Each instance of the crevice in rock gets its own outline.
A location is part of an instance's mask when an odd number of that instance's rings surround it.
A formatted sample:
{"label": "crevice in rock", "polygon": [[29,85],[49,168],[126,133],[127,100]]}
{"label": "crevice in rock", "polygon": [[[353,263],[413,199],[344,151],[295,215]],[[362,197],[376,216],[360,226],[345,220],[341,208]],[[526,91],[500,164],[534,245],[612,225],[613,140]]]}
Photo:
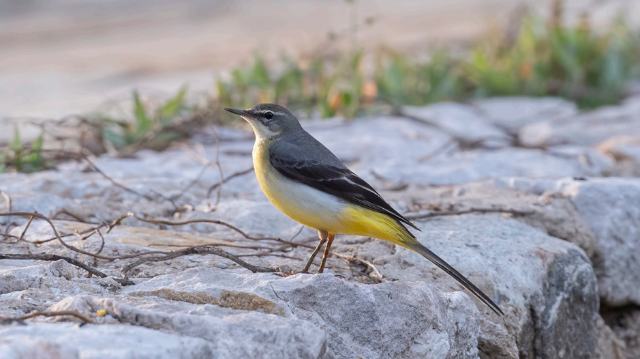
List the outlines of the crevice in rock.
{"label": "crevice in rock", "polygon": [[[531,353],[530,359],[534,359],[538,358],[538,350],[540,334],[540,325],[534,305],[529,305],[529,314],[532,325],[533,334],[533,338],[531,348]],[[523,356],[523,352],[521,352],[521,358],[527,358],[527,355]]]}
{"label": "crevice in rock", "polygon": [[624,346],[625,358],[630,359],[640,357],[640,305],[631,304],[629,305],[615,308],[604,306],[600,307],[600,313],[605,323],[613,332],[618,339],[623,342]]}
{"label": "crevice in rock", "polygon": [[208,295],[202,292],[181,292],[166,288],[157,290],[136,292],[132,295],[143,296],[157,296],[164,299],[176,301],[181,301],[196,304],[211,304],[226,308],[239,310],[256,311],[263,312],[269,314],[284,315],[283,308],[276,303],[267,299],[248,293],[222,290],[219,297]]}

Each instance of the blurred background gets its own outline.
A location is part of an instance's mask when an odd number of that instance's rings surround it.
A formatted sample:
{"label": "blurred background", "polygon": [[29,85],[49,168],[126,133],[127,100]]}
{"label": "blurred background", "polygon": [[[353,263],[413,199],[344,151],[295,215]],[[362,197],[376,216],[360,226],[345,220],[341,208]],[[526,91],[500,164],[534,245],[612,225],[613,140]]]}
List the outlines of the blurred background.
{"label": "blurred background", "polygon": [[[301,117],[354,117],[375,113],[393,113],[393,109],[404,105],[422,105],[442,101],[462,101],[491,96],[560,96],[576,102],[580,108],[587,109],[616,103],[638,90],[636,79],[640,73],[640,1],[634,0],[454,0],[450,1],[318,0],[233,1],[229,0],[0,0],[0,142],[5,143],[5,157],[16,159],[34,150],[12,151],[35,141],[36,150],[42,147],[60,148],[59,138],[79,136],[92,153],[118,152],[146,138],[159,137],[161,143],[141,146],[160,149],[203,124],[229,122],[219,110],[223,107],[248,107],[258,102],[276,102],[298,111]],[[43,129],[43,122],[55,122],[57,128],[68,127],[60,132]],[[34,167],[41,169],[49,167],[42,162]],[[6,168],[16,167],[8,160]]]}
{"label": "blurred background", "polygon": [[[257,53],[269,60],[277,59],[284,53],[294,58],[330,47],[347,46],[354,40],[361,49],[374,50],[383,45],[405,54],[425,51],[435,45],[455,46],[469,44],[497,28],[513,27],[526,8],[547,20],[552,14],[553,1],[475,0],[439,1],[435,0],[407,1],[362,0],[351,2],[343,0],[278,0],[274,1],[244,0],[0,0],[0,114],[6,116],[37,116],[56,117],[95,110],[109,100],[130,95],[132,87],[149,91],[172,92],[187,82],[193,91],[211,91],[216,77],[232,69],[251,62]],[[563,22],[574,25],[587,13],[591,26],[605,31],[614,19],[622,14],[630,15],[627,20],[630,26],[637,26],[640,21],[640,0],[573,0],[563,2]],[[355,39],[344,34],[355,30]]]}

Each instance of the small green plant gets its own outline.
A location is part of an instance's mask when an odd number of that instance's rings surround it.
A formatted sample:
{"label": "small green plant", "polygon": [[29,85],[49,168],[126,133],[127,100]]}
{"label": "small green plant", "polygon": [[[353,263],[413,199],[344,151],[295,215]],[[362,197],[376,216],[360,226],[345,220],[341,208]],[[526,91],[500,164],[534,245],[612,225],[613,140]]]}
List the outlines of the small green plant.
{"label": "small green plant", "polygon": [[46,166],[42,156],[43,138],[43,133],[41,133],[33,143],[29,145],[23,145],[18,127],[14,127],[14,137],[10,146],[1,153],[0,158],[0,173],[10,169],[20,172],[30,173],[45,170]]}
{"label": "small green plant", "polygon": [[[151,106],[143,100],[137,91],[132,92],[132,121],[118,120],[99,114],[89,118],[80,117],[78,132],[83,134],[80,140],[76,137],[54,139],[59,143],[54,143],[51,149],[44,151],[44,132],[33,142],[29,144],[22,141],[18,127],[15,127],[13,141],[0,149],[0,172],[13,171],[29,173],[47,169],[58,163],[79,158],[90,152],[94,154],[100,154],[110,150],[125,155],[142,148],[161,150],[167,147],[172,141],[188,137],[197,128],[201,128],[206,120],[196,111],[185,104],[186,87],[182,87],[175,95],[157,106]],[[78,151],[66,150],[65,144],[67,140],[79,142],[80,147]],[[66,123],[64,119],[52,123]]]}
{"label": "small green plant", "polygon": [[219,108],[247,108],[261,102],[269,102],[278,103],[297,110],[303,110],[310,114],[314,110],[318,110],[323,117],[342,115],[348,118],[354,118],[361,107],[363,99],[363,84],[364,78],[361,70],[362,58],[361,52],[343,56],[341,60],[330,64],[320,57],[314,57],[309,60],[296,62],[284,57],[281,71],[270,70],[266,63],[261,57],[257,57],[251,66],[245,69],[233,69],[230,81],[217,80],[217,100]]}
{"label": "small green plant", "polygon": [[111,118],[103,116],[98,116],[94,119],[105,124],[101,127],[104,140],[109,143],[117,150],[121,150],[130,146],[144,143],[146,148],[160,149],[164,148],[172,141],[181,137],[180,132],[174,121],[181,111],[186,110],[185,98],[187,89],[184,85],[177,93],[155,109],[151,109],[151,106],[145,104],[136,90],[132,93],[133,102],[133,121],[115,120]]}
{"label": "small green plant", "polygon": [[380,98],[395,105],[419,105],[446,100],[452,100],[461,99],[463,95],[463,82],[455,59],[451,57],[445,49],[434,52],[429,61],[421,62],[413,61],[408,57],[393,51],[384,50],[384,52],[378,55],[376,67],[375,80]]}
{"label": "small green plant", "polygon": [[624,96],[624,88],[637,67],[640,54],[639,43],[624,22],[618,21],[612,25],[607,33],[601,34],[592,31],[586,16],[578,26],[570,27],[563,26],[558,20],[545,22],[531,15],[524,19],[516,41],[511,45],[495,39],[486,39],[476,46],[469,61],[464,64],[464,70],[473,90],[472,96],[481,97],[501,95],[561,96],[576,101],[580,107],[593,107],[618,101]]}
{"label": "small green plant", "polygon": [[426,61],[418,61],[409,56],[385,49],[379,51],[375,56],[375,70],[370,77],[362,71],[363,53],[352,50],[333,61],[317,56],[304,61],[284,60],[280,71],[269,68],[264,60],[258,56],[251,66],[233,70],[231,80],[217,82],[219,107],[233,107],[246,108],[260,102],[274,102],[296,109],[304,109],[310,116],[314,111],[322,117],[341,115],[352,119],[375,102],[394,105],[423,105],[440,101],[455,101],[492,96],[560,96],[574,101],[584,109],[617,102],[625,96],[625,87],[630,79],[640,77],[640,38],[621,20],[614,22],[605,33],[592,30],[587,15],[575,26],[562,25],[561,1],[556,1],[553,19],[546,21],[532,14],[523,17],[517,34],[499,34],[485,37],[463,55],[452,56],[447,49],[434,50]]}

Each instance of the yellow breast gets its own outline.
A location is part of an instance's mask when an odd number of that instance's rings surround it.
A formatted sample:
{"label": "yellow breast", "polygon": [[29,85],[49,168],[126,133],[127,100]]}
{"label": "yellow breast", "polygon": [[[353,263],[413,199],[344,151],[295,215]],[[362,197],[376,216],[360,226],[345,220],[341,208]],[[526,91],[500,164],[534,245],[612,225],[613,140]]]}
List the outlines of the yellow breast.
{"label": "yellow breast", "polygon": [[254,167],[258,181],[265,195],[277,208],[290,218],[311,228],[327,231],[331,233],[344,233],[335,231],[343,227],[343,219],[341,214],[345,209],[347,203],[336,197],[289,179],[278,172],[269,162],[268,150],[270,143],[264,140],[255,142],[253,154]]}

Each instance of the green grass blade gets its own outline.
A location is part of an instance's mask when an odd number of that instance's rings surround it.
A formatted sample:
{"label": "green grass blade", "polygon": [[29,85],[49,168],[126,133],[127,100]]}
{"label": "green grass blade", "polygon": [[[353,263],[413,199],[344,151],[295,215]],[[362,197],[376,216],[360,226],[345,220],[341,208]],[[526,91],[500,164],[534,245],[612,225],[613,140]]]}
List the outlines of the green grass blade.
{"label": "green grass blade", "polygon": [[146,109],[137,91],[133,91],[134,107],[135,131],[136,135],[143,135],[151,129],[152,125],[152,120],[148,117]]}
{"label": "green grass blade", "polygon": [[158,114],[161,124],[166,125],[183,107],[185,102],[185,98],[187,91],[187,86],[185,85],[180,88],[177,94],[162,105],[159,110]]}

